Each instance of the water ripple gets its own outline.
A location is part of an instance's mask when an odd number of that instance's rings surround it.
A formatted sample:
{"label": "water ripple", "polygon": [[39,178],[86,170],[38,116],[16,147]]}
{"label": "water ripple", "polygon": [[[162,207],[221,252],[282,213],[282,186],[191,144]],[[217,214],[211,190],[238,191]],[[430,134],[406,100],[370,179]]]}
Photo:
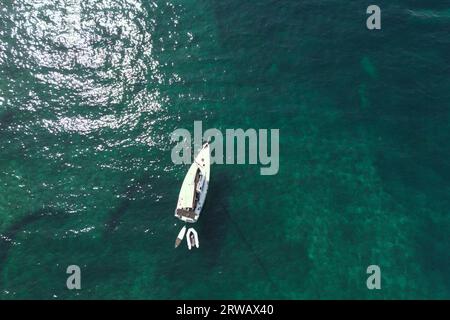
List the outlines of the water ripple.
{"label": "water ripple", "polygon": [[[144,113],[154,114],[161,109],[168,99],[161,94],[160,86],[182,81],[178,73],[169,74],[162,72],[158,54],[167,50],[176,50],[180,36],[176,28],[179,20],[176,6],[170,3],[160,5],[153,3],[144,6],[141,1],[129,0],[94,0],[90,1],[72,0],[18,0],[12,5],[6,5],[0,13],[3,25],[0,43],[0,66],[12,68],[23,73],[20,77],[9,72],[5,75],[7,85],[6,92],[2,92],[0,104],[5,104],[5,95],[7,106],[33,112],[41,112],[39,125],[52,133],[69,132],[83,134],[91,133],[105,128],[118,129],[125,125],[132,129]],[[171,24],[171,27],[158,31],[160,23]],[[40,85],[33,88],[27,84],[36,82]]]}

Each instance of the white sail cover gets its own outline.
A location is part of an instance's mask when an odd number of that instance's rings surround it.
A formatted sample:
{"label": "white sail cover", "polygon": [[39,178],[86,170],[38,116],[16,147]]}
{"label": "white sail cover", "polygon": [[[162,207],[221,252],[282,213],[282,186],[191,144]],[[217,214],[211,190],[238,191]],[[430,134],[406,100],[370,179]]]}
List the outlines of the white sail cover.
{"label": "white sail cover", "polygon": [[195,191],[195,177],[198,167],[196,163],[194,162],[191,166],[186,176],[185,176],[179,196],[178,208],[193,208]]}

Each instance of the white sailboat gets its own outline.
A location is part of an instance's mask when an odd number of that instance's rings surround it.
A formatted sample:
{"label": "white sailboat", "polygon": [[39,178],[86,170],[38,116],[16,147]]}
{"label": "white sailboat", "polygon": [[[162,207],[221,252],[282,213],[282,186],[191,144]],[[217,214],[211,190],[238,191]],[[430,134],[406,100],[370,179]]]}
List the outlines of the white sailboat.
{"label": "white sailboat", "polygon": [[210,176],[210,148],[208,143],[205,143],[190,167],[184,179],[179,195],[177,206],[175,212],[175,217],[185,222],[194,223],[198,220],[206,198]]}

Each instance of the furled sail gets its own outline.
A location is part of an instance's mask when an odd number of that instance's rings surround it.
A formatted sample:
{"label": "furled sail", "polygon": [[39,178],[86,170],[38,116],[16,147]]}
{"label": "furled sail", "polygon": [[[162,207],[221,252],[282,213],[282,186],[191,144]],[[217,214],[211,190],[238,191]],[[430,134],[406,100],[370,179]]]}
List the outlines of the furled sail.
{"label": "furled sail", "polygon": [[182,187],[180,191],[178,207],[183,209],[194,208],[195,202],[196,175],[198,170],[196,163],[193,163],[190,168],[183,182]]}

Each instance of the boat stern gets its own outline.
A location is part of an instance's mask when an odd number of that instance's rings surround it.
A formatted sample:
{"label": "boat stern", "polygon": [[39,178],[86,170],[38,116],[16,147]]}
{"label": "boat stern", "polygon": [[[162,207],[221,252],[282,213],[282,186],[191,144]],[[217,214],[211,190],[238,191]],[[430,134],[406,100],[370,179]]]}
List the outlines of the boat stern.
{"label": "boat stern", "polygon": [[182,209],[176,209],[175,212],[175,217],[176,217],[184,222],[193,223],[197,222],[199,215],[193,211]]}

